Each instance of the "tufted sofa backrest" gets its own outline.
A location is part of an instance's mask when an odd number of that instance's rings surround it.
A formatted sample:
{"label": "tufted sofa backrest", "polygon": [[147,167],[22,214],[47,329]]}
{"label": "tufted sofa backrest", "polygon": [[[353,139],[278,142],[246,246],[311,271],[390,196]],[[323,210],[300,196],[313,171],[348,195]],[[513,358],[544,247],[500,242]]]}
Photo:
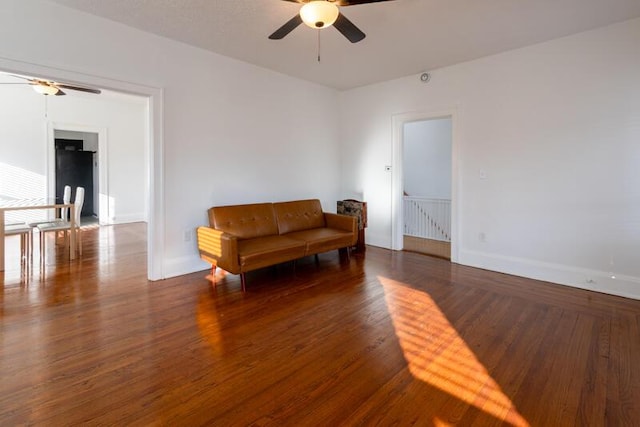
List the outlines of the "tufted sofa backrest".
{"label": "tufted sofa backrest", "polygon": [[254,204],[214,207],[208,210],[210,226],[236,236],[241,239],[245,239],[278,234],[278,227],[272,202]]}
{"label": "tufted sofa backrest", "polygon": [[276,214],[279,234],[282,234],[325,226],[325,222],[321,204],[318,199],[311,199],[307,200],[300,200],[294,201],[273,203]]}

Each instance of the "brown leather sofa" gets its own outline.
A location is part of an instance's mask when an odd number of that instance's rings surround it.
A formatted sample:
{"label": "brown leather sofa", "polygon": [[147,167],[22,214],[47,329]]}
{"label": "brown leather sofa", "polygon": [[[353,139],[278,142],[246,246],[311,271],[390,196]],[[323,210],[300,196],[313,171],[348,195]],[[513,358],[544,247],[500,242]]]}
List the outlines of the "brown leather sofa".
{"label": "brown leather sofa", "polygon": [[241,275],[242,290],[245,291],[245,273],[257,269],[336,249],[346,249],[355,245],[358,237],[356,217],[323,212],[320,201],[315,199],[294,201],[213,207],[208,210],[210,227],[202,226],[197,229],[198,248],[201,258],[212,264],[212,274],[218,266],[229,273]]}

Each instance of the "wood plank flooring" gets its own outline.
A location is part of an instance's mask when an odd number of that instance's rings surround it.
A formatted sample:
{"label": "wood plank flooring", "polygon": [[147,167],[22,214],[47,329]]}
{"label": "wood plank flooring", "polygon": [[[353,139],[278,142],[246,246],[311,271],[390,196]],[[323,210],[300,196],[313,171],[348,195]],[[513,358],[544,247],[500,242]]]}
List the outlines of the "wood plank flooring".
{"label": "wood plank flooring", "polygon": [[312,258],[247,274],[247,293],[241,293],[239,276],[217,274],[217,287],[212,287],[206,271],[157,282],[146,281],[145,224],[131,224],[86,230],[82,259],[66,262],[63,249],[52,244],[44,268],[37,265],[22,275],[15,262],[2,277],[0,291],[0,425],[154,425],[189,426],[282,425],[300,426],[423,425],[640,426],[640,302],[452,264],[442,259],[369,247],[365,253],[341,262],[337,252],[322,254],[318,266]]}
{"label": "wood plank flooring", "polygon": [[449,242],[434,240],[405,235],[403,237],[403,247],[405,251],[417,252],[423,254],[434,256],[449,260],[451,259],[451,243]]}

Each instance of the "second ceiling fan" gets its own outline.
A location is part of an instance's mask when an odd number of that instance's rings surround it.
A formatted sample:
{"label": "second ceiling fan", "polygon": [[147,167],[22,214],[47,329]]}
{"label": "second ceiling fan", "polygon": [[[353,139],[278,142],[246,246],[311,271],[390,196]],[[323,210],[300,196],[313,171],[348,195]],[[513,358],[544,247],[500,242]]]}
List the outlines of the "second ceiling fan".
{"label": "second ceiling fan", "polygon": [[339,7],[379,2],[393,0],[282,0],[302,4],[300,12],[272,34],[269,37],[269,39],[278,40],[283,38],[297,27],[304,22],[307,25],[312,28],[321,29],[332,25],[352,43],[358,42],[365,38],[365,34],[339,11]]}
{"label": "second ceiling fan", "polygon": [[95,94],[100,94],[101,90],[82,86],[74,85],[66,83],[56,82],[39,78],[34,78],[12,74],[7,74],[13,77],[25,80],[24,82],[0,82],[0,85],[18,84],[21,85],[31,85],[35,92],[44,95],[62,96],[67,94],[62,89],[67,89]]}

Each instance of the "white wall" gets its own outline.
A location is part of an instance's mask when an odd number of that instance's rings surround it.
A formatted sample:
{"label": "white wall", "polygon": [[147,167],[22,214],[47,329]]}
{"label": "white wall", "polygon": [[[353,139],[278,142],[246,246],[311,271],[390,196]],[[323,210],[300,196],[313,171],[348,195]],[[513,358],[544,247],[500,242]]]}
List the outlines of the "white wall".
{"label": "white wall", "polygon": [[[212,205],[312,197],[320,198],[326,210],[335,211],[335,202],[339,197],[340,169],[336,91],[247,64],[40,0],[5,0],[0,5],[0,57],[24,64],[37,64],[51,70],[86,74],[91,78],[159,89],[163,99],[160,131],[152,135],[156,143],[163,138],[164,178],[160,194],[164,200],[163,223],[156,227],[163,236],[164,248],[152,247],[163,264],[161,276],[166,277],[207,268],[199,259],[192,233],[196,226],[206,223],[206,210]],[[144,165],[127,165],[127,170]]]}
{"label": "white wall", "polygon": [[[19,96],[26,89],[30,90],[36,95],[31,88],[12,85],[0,85],[0,196],[4,198],[40,198],[46,196],[46,159],[45,155],[46,127],[44,121],[44,100],[36,104],[28,97]],[[19,216],[7,214],[7,220],[20,220]]]}
{"label": "white wall", "polygon": [[452,148],[452,125],[451,118],[443,118],[441,119],[424,120],[405,123],[403,127],[403,180],[404,192],[410,196],[416,197],[451,200]]}
{"label": "white wall", "polygon": [[[104,136],[107,160],[107,176],[106,189],[101,189],[101,198],[100,215],[107,214],[107,222],[115,224],[147,220],[146,200],[148,171],[146,146],[147,140],[146,132],[147,124],[146,117],[147,111],[146,100],[129,96],[116,96],[108,95],[94,95],[54,97],[50,100],[48,118],[55,128],[103,130]],[[98,159],[104,161],[100,157],[102,152],[99,148]]]}
{"label": "white wall", "polygon": [[[342,122],[343,194],[361,192],[369,207],[368,243],[385,247],[391,245],[391,174],[384,171],[384,165],[392,164],[392,116],[412,112],[455,111],[453,131],[457,146],[458,243],[460,263],[597,290],[640,298],[640,103],[640,20],[636,19],[596,30],[434,71],[430,83],[423,84],[414,76],[352,90],[341,94]],[[483,232],[487,241],[479,239]]]}
{"label": "white wall", "polygon": [[[0,110],[1,114],[0,141],[2,152],[0,167],[13,169],[13,173],[1,172],[0,195],[16,198],[36,198],[56,195],[47,193],[47,176],[53,160],[50,156],[53,151],[48,128],[100,129],[105,131],[107,151],[107,185],[100,197],[112,206],[111,215],[107,222],[119,223],[146,220],[146,197],[147,173],[145,148],[146,138],[146,101],[127,97],[116,98],[100,95],[84,95],[50,96],[46,98],[32,90],[28,85],[0,85]],[[40,219],[45,211],[25,211],[10,214],[12,219]],[[24,177],[20,179],[10,179],[11,175]]]}

